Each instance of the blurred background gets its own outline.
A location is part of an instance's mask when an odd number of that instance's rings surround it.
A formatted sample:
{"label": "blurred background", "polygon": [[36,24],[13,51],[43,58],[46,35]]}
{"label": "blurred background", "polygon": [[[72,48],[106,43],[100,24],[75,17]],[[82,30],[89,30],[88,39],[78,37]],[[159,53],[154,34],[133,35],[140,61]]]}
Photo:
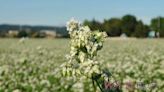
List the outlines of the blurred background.
{"label": "blurred background", "polygon": [[48,1],[42,0],[27,0],[29,1],[21,0],[0,0],[0,37],[4,37],[17,38],[21,37],[40,38],[60,38],[65,37],[65,38],[69,37],[65,27],[67,21],[72,18],[79,20],[82,24],[87,25],[93,30],[98,30],[107,32],[108,36],[113,37],[126,37],[149,38],[155,38],[164,37],[164,18],[163,5],[164,1],[160,0],[156,1],[152,0],[140,0],[134,1],[128,0],[124,1],[116,0],[96,0],[92,1],[84,0],[68,0],[70,1],[62,0],[53,0],[55,1],[49,0]]}

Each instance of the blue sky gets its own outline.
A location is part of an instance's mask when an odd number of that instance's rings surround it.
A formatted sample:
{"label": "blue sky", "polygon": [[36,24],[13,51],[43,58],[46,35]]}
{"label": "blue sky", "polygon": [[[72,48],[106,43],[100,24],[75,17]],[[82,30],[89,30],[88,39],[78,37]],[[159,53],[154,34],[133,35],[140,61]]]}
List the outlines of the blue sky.
{"label": "blue sky", "polygon": [[103,21],[104,19],[108,19],[112,17],[121,17],[126,14],[130,14],[134,15],[139,19],[143,19],[144,23],[149,24],[151,18],[158,16],[164,16],[164,0],[0,0],[0,24],[6,23],[9,24],[19,24],[40,25],[53,25],[51,26],[65,25],[65,24],[69,19],[73,17],[78,20],[83,21],[84,19],[88,19],[90,20],[94,18],[100,21]]}

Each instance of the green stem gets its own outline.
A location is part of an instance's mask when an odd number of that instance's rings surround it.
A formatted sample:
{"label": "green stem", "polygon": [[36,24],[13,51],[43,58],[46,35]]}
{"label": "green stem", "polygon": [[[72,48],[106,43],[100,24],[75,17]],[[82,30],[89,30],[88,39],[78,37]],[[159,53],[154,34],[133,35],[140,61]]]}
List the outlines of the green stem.
{"label": "green stem", "polygon": [[103,92],[103,90],[99,84],[97,80],[96,81],[95,79],[96,83],[101,91],[102,92]]}
{"label": "green stem", "polygon": [[94,80],[92,78],[92,82],[94,89],[95,92],[96,92],[96,88]]}

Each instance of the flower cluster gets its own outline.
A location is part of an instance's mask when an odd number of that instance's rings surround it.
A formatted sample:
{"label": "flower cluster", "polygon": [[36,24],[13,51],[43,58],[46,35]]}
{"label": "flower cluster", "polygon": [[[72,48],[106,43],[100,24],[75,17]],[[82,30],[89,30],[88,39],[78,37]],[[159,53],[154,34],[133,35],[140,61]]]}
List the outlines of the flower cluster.
{"label": "flower cluster", "polygon": [[91,79],[93,83],[93,87],[96,89],[95,85],[97,85],[101,91],[103,91],[107,90],[104,85],[105,79],[109,79],[110,75],[111,75],[107,70],[103,69],[102,68],[100,64],[97,60],[96,58],[97,56],[97,52],[102,49],[105,38],[107,36],[105,32],[101,32],[97,30],[93,31],[87,26],[84,26],[82,25],[77,21],[73,19],[67,23],[67,29],[69,32],[71,40],[71,49],[70,54],[68,57],[69,61],[64,64],[63,72],[62,72],[64,76],[71,76],[79,78],[84,77],[88,79]]}
{"label": "flower cluster", "polygon": [[69,57],[69,61],[65,66],[63,70],[63,75],[81,75],[79,76],[83,75],[87,77],[91,78],[93,73],[100,74],[101,72],[99,65],[100,64],[96,61],[95,56],[97,55],[97,51],[101,49],[103,46],[103,42],[106,35],[104,32],[95,31],[91,31],[89,27],[87,26],[83,26],[77,21],[73,19],[67,23],[67,29],[69,32],[71,40],[71,49]]}

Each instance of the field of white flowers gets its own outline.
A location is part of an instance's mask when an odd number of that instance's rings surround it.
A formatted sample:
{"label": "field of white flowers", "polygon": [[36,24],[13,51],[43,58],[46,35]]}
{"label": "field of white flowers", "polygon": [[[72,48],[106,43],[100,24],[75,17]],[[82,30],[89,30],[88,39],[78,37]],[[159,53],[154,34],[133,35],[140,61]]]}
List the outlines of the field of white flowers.
{"label": "field of white flowers", "polygon": [[[86,80],[79,80],[79,82],[75,82],[74,79],[68,77],[68,78],[60,76],[57,71],[62,63],[67,61],[65,55],[70,52],[69,45],[70,39],[25,39],[21,40],[17,39],[0,39],[0,92],[93,92],[92,84]],[[135,92],[164,92],[164,39],[137,39],[129,40],[131,39],[125,40],[110,40],[110,38],[104,42],[104,46],[102,50],[98,54],[98,59],[102,65],[101,67],[107,67],[110,71],[114,79],[119,82],[120,86],[124,92],[135,90]]]}

